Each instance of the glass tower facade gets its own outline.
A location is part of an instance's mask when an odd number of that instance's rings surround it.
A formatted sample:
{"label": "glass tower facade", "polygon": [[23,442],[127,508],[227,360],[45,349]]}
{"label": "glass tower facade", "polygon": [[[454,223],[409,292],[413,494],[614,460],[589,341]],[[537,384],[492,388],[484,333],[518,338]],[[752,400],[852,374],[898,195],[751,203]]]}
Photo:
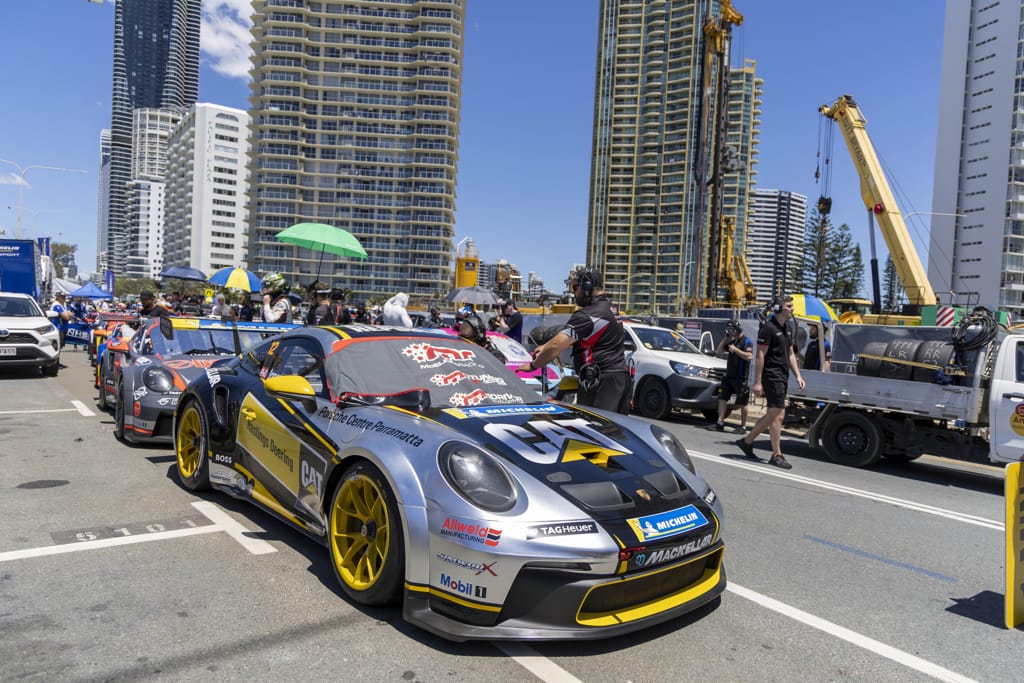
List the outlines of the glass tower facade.
{"label": "glass tower facade", "polygon": [[[292,285],[307,285],[319,270],[321,281],[352,291],[351,301],[382,300],[401,290],[418,299],[437,298],[450,288],[461,90],[465,0],[348,0],[344,2],[311,2],[304,0],[254,0],[252,61],[249,264],[257,273],[281,272]],[[326,223],[353,233],[369,254],[365,261],[324,254],[276,241],[275,234],[298,222]]]}
{"label": "glass tower facade", "polygon": [[99,232],[106,235],[104,251],[98,255],[98,261],[105,263],[117,276],[126,275],[127,256],[136,250],[131,242],[133,125],[134,110],[141,108],[167,109],[183,113],[197,100],[198,88],[201,0],[118,0],[115,7],[112,113],[110,140],[110,165],[106,226],[100,226]]}
{"label": "glass tower facade", "polygon": [[[631,312],[676,312],[693,293],[698,271],[707,267],[707,231],[698,229],[701,223],[707,224],[709,195],[701,178],[710,179],[710,166],[701,155],[702,141],[713,142],[708,128],[715,117],[713,103],[704,130],[700,129],[703,100],[715,103],[717,75],[710,74],[708,91],[703,91],[703,26],[710,16],[718,19],[719,3],[715,0],[602,0],[600,7],[597,75],[588,224],[587,261],[603,270],[607,290],[622,309]],[[737,128],[735,136],[747,136],[737,151],[746,170],[725,181],[723,215],[739,217],[747,199],[760,84],[749,64],[731,79],[749,92],[746,134]],[[740,100],[727,106],[740,116]],[[727,140],[732,146],[734,133],[731,126]]]}

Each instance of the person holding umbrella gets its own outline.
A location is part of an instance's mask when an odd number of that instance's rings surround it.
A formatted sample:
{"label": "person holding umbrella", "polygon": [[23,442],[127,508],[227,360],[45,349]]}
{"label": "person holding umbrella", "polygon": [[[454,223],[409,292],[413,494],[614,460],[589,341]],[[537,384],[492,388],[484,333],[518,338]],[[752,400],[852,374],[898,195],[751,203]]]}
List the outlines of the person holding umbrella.
{"label": "person holding umbrella", "polygon": [[281,323],[291,323],[293,319],[291,303],[288,296],[286,279],[280,274],[275,272],[266,274],[262,281],[262,288],[263,300],[262,313],[264,322]]}

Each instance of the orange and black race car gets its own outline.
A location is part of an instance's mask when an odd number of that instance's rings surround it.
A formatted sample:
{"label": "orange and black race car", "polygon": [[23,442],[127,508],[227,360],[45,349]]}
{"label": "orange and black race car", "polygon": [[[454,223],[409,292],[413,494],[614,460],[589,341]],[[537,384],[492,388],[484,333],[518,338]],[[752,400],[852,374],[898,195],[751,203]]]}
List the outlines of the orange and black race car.
{"label": "orange and black race car", "polygon": [[108,338],[99,368],[100,406],[114,409],[116,437],[129,441],[172,441],[171,424],[175,407],[182,392],[190,381],[222,357],[237,355],[245,352],[265,339],[298,326],[291,324],[228,322],[217,319],[173,318],[162,317],[142,320],[137,331],[130,335],[125,334],[129,328],[123,325],[113,337]]}

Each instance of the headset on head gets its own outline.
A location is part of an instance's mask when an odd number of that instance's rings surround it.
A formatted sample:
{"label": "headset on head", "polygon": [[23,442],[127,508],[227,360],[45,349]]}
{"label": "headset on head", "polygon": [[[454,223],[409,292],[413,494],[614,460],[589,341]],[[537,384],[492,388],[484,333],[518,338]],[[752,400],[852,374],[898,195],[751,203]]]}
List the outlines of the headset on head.
{"label": "headset on head", "polygon": [[459,324],[465,323],[471,325],[475,331],[476,339],[480,344],[486,340],[486,326],[478,313],[472,312],[473,313],[468,313],[460,320]]}
{"label": "headset on head", "polygon": [[587,265],[578,276],[577,284],[588,294],[592,294],[595,288],[595,278],[593,269]]}

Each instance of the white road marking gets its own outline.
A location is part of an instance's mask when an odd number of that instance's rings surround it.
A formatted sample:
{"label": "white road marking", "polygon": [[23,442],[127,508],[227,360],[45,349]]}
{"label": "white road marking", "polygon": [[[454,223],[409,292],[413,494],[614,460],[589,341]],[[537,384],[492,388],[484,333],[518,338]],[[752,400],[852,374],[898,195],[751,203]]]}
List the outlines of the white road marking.
{"label": "white road marking", "polygon": [[689,455],[724,465],[758,472],[763,475],[776,477],[849,495],[885,503],[985,528],[1001,531],[1006,530],[1003,522],[937,507],[850,487],[809,478],[772,468],[766,464],[756,464],[690,450]]}
{"label": "white road marking", "polygon": [[78,400],[72,400],[71,403],[80,414],[88,417],[95,416],[95,413],[91,410],[82,402]]}
{"label": "white road marking", "polygon": [[47,556],[141,543],[225,531],[221,526],[214,524],[205,526],[128,536],[124,536],[63,544],[44,547],[10,551],[0,553],[0,562],[37,557]]}
{"label": "white road marking", "polygon": [[943,681],[966,683],[974,680],[923,659],[801,610],[731,582],[730,581],[725,589],[771,610],[812,627],[883,657]]}
{"label": "white road marking", "polygon": [[0,411],[0,414],[25,414],[48,413],[70,412],[77,411],[77,408],[64,408],[62,409],[48,409],[26,410],[22,410]]}
{"label": "white road marking", "polygon": [[190,504],[221,529],[226,532],[252,554],[259,555],[277,552],[276,548],[266,541],[249,536],[252,532],[233,519],[223,510],[212,502],[206,501],[197,501]]}
{"label": "white road marking", "polygon": [[0,552],[0,562],[70,553],[192,536],[217,532],[224,532],[233,538],[252,554],[258,555],[276,552],[276,548],[266,541],[246,536],[250,532],[213,503],[206,501],[199,501],[191,503],[198,511],[211,520],[212,524],[197,527],[85,541],[28,549]]}
{"label": "white road marking", "polygon": [[496,642],[495,647],[505,653],[506,655],[545,683],[582,683],[582,681],[530,647],[520,643],[510,642]]}

